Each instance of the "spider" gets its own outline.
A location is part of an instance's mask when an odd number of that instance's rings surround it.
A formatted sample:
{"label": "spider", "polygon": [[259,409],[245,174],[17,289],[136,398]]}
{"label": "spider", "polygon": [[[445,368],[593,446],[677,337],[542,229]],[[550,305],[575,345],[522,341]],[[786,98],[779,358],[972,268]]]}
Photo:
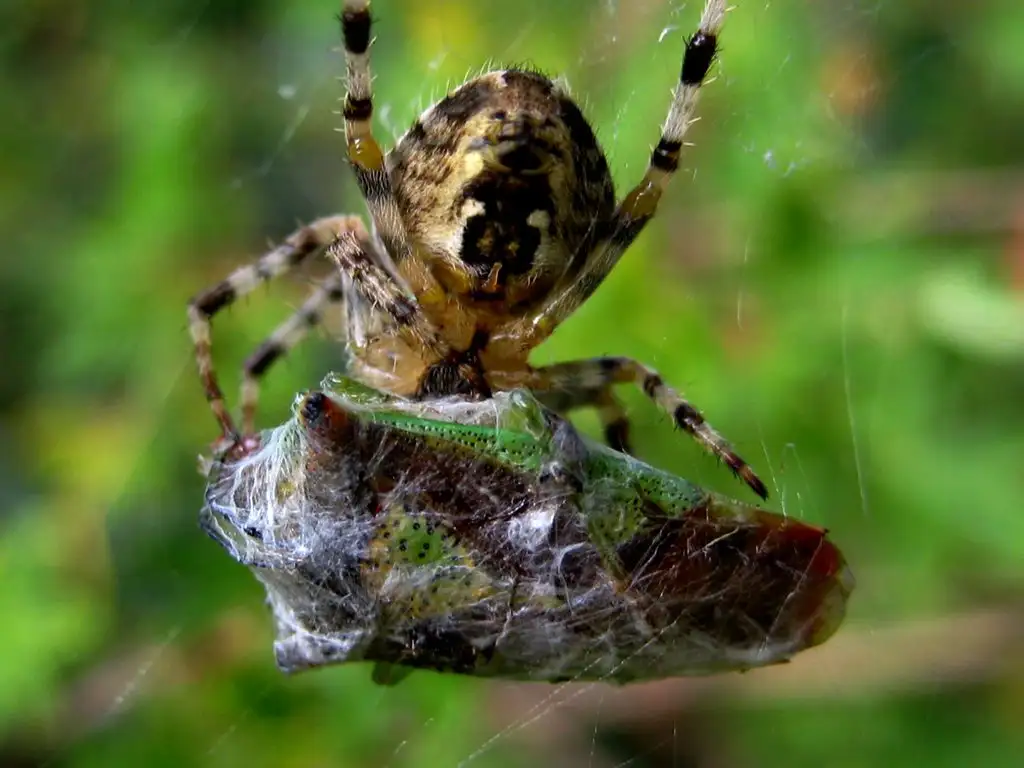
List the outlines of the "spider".
{"label": "spider", "polygon": [[[655,213],[664,190],[677,168],[685,134],[694,119],[698,93],[715,58],[727,0],[707,0],[697,31],[686,41],[679,80],[662,131],[642,180],[617,202],[607,162],[590,125],[563,86],[537,72],[514,68],[489,72],[466,82],[422,114],[387,154],[372,134],[371,19],[368,0],[345,0],[340,17],[348,77],[343,112],[348,158],[373,223],[369,231],[357,216],[335,214],[301,227],[268,253],[192,299],[187,309],[205,395],[228,443],[254,442],[258,379],[317,324],[330,304],[343,304],[352,376],[377,389],[413,399],[458,395],[486,398],[493,392],[525,387],[560,414],[585,405],[597,408],[609,446],[630,453],[629,421],[612,387],[632,382],[708,451],[719,458],[764,499],[767,487],[696,408],[649,367],[628,357],[601,357],[532,368],[528,354],[591,296]],[[338,268],[244,363],[240,433],[229,413],[212,366],[210,330],[213,315],[266,281],[288,272],[315,254],[326,254]]]}

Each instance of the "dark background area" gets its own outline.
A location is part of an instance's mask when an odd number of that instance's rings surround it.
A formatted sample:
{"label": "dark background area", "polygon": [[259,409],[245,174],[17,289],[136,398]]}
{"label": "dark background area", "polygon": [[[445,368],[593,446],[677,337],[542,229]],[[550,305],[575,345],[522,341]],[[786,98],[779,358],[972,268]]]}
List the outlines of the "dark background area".
{"label": "dark background area", "polygon": [[[847,622],[834,639],[783,667],[704,680],[678,680],[626,688],[495,684],[418,672],[395,688],[376,688],[361,664],[286,679],[272,665],[272,628],[257,583],[196,528],[203,487],[194,460],[216,434],[194,371],[185,320],[186,300],[303,222],[334,211],[364,212],[343,159],[336,3],[202,0],[137,4],[51,0],[0,9],[0,218],[6,238],[0,263],[0,682],[0,765],[423,766],[725,766],[1012,765],[1024,752],[1024,658],[1022,638],[1024,527],[1024,5],[1014,0],[739,3],[727,19],[717,79],[705,89],[690,146],[659,217],[592,300],[536,354],[535,363],[625,353],[653,365],[692,399],[769,482],[774,509],[829,527],[859,579]],[[638,180],[668,104],[683,45],[700,12],[700,3],[378,0],[375,57],[378,135],[389,143],[426,105],[485,64],[527,63],[566,76],[598,128],[621,190]],[[255,294],[215,321],[215,355],[233,400],[242,358],[302,299],[312,272]],[[746,500],[749,493],[634,392],[625,390],[640,454],[650,462]],[[342,363],[337,343],[324,334],[272,372],[263,391],[262,423],[282,421],[296,394]],[[592,413],[577,422],[597,435]]]}

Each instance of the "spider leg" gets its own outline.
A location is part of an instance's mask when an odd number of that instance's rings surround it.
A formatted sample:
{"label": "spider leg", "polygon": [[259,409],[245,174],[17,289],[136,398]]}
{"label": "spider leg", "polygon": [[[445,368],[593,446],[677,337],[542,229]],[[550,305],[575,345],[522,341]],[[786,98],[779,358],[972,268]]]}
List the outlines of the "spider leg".
{"label": "spider leg", "polygon": [[546,406],[556,412],[563,415],[574,409],[582,407],[595,407],[603,429],[605,440],[610,447],[620,452],[635,455],[629,438],[630,422],[622,404],[608,384],[604,383],[596,389],[577,388],[555,389],[532,393]]}
{"label": "spider leg", "polygon": [[348,157],[373,222],[376,234],[395,265],[399,266],[410,254],[400,213],[386,166],[384,153],[372,132],[373,99],[370,57],[372,19],[369,9],[369,0],[345,0],[340,17],[346,62],[346,89],[343,111]]}
{"label": "spider leg", "polygon": [[732,448],[730,444],[706,421],[701,413],[678,392],[664,383],[660,375],[654,370],[632,359],[623,357],[603,357],[551,365],[536,369],[518,385],[527,387],[544,403],[548,393],[558,393],[563,397],[571,399],[575,393],[582,393],[575,402],[582,404],[596,392],[606,392],[615,384],[632,383],[642,388],[643,392],[664,412],[671,415],[676,426],[691,434],[704,449],[719,458],[759,496],[766,499],[768,494],[765,486],[752,469]]}
{"label": "spider leg", "polygon": [[336,272],[315,290],[293,314],[273,331],[247,359],[244,364],[241,397],[242,427],[245,436],[255,434],[255,415],[259,392],[259,380],[273,363],[284,356],[304,339],[310,330],[321,323],[325,309],[331,305],[342,303],[344,299],[344,277]]}
{"label": "spider leg", "polygon": [[445,358],[451,349],[440,337],[436,329],[424,314],[415,299],[407,296],[403,288],[373,257],[358,236],[351,232],[343,233],[325,252],[351,282],[351,287],[378,311],[383,313],[419,348],[431,353],[439,358]]}
{"label": "spider leg", "polygon": [[602,236],[590,254],[576,278],[553,296],[543,309],[528,322],[533,326],[524,330],[532,346],[538,344],[588,299],[616,265],[619,259],[654,215],[663,192],[676,171],[686,132],[695,119],[698,95],[717,52],[717,41],[726,11],[726,0],[707,0],[697,32],[687,40],[678,84],[657,145],[653,151],[643,178],[619,203],[610,221],[605,224]]}
{"label": "spider leg", "polygon": [[221,428],[224,438],[233,442],[239,440],[240,436],[228,411],[214,370],[211,347],[211,322],[214,315],[261,285],[294,269],[312,255],[333,242],[344,232],[365,234],[365,228],[357,216],[333,216],[320,219],[295,231],[281,244],[252,263],[233,272],[223,281],[194,297],[188,304],[189,327],[194,346],[197,365],[207,400]]}

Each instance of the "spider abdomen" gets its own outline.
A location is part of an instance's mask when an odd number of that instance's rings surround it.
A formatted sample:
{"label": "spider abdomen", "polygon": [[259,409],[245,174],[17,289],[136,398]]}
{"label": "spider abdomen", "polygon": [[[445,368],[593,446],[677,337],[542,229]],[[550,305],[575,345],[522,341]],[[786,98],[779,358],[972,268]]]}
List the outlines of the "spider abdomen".
{"label": "spider abdomen", "polygon": [[488,73],[464,84],[421,116],[388,157],[388,168],[407,235],[447,294],[474,301],[499,303],[493,310],[519,316],[542,301],[560,280],[576,271],[591,245],[595,223],[609,218],[614,211],[614,190],[606,162],[593,131],[574,102],[560,86],[539,73],[513,69]]}

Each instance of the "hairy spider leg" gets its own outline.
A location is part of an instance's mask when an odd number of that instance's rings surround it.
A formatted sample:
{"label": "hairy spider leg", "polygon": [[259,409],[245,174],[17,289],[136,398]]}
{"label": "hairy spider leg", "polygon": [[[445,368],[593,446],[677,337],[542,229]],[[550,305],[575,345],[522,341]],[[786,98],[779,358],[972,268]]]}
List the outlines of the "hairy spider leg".
{"label": "hairy spider leg", "polygon": [[[618,413],[600,398],[610,394],[611,387],[617,384],[634,383],[664,412],[671,416],[676,426],[693,436],[704,449],[719,458],[759,496],[766,500],[768,493],[766,487],[750,466],[736,453],[728,442],[706,421],[701,413],[677,391],[664,383],[657,371],[635,360],[624,357],[601,357],[597,358],[555,364],[535,369],[524,377],[517,378],[516,386],[526,387],[545,403],[556,402],[569,408],[593,404],[603,408],[602,420],[611,417],[611,422],[605,421],[606,438],[611,446],[616,431],[628,426],[628,422],[620,421],[621,404],[617,404]],[[548,393],[556,393],[560,399],[556,401],[547,399]]]}
{"label": "hairy spider leg", "polygon": [[609,386],[604,381],[596,388],[587,388],[581,385],[568,388],[554,388],[538,391],[531,391],[544,405],[559,414],[565,414],[572,410],[583,407],[595,407],[607,443],[612,449],[635,456],[630,439],[630,423],[624,406]]}
{"label": "hairy spider leg", "polygon": [[536,315],[523,321],[524,327],[519,330],[530,346],[535,346],[545,339],[589,298],[616,265],[619,259],[654,215],[661,197],[676,170],[687,130],[696,119],[695,115],[699,92],[716,55],[719,35],[726,11],[726,0],[707,0],[697,32],[686,43],[679,80],[658,144],[653,151],[643,178],[619,203],[611,219],[605,226],[605,232],[576,277],[565,287],[555,292]]}
{"label": "hairy spider leg", "polygon": [[[287,237],[284,242],[250,264],[236,270],[221,282],[191,299],[187,310],[190,332],[193,341],[196,359],[206,398],[226,440],[234,442],[241,438],[227,407],[214,369],[211,346],[211,321],[215,314],[268,281],[290,272],[314,254],[321,251],[345,233],[356,233],[366,237],[366,230],[360,219],[354,216],[332,216],[320,219],[300,228]],[[246,382],[261,374],[259,361],[254,356],[252,373],[244,378]],[[250,384],[243,384],[243,403],[256,395],[245,393]],[[261,366],[264,370],[269,360]]]}
{"label": "hairy spider leg", "polygon": [[351,233],[345,233],[327,249],[327,254],[351,281],[352,288],[372,305],[375,310],[382,313],[402,330],[403,334],[417,346],[439,357],[444,357],[450,351],[448,346],[441,340],[436,330],[424,314],[415,299],[409,298],[401,287],[364,246],[360,239]]}
{"label": "hairy spider leg", "polygon": [[259,380],[273,363],[286,355],[304,339],[311,330],[322,323],[325,310],[332,305],[341,304],[344,300],[344,277],[336,272],[316,288],[297,310],[271,333],[246,360],[243,366],[243,378],[241,396],[242,428],[244,436],[255,434],[255,415],[259,397]]}
{"label": "hairy spider leg", "polygon": [[373,97],[370,58],[372,18],[369,9],[369,0],[345,0],[340,17],[346,63],[345,94],[343,102],[344,129],[347,142],[347,154],[374,225],[375,233],[397,268],[410,256],[411,251],[386,165],[384,152],[372,133]]}
{"label": "hairy spider leg", "polygon": [[[340,17],[346,62],[346,89],[343,112],[349,160],[373,223],[374,234],[390,260],[390,266],[399,270],[413,255],[388,171],[384,153],[372,132],[373,98],[370,59],[372,19],[369,9],[369,0],[345,0]],[[451,351],[421,311],[417,300],[404,282],[389,270],[367,264],[359,272],[369,281],[368,288],[381,300],[374,302],[387,313],[390,306],[403,314],[391,315],[396,324],[407,327],[410,335],[425,349],[435,351],[441,358]],[[337,262],[342,269],[346,268],[340,253]]]}

